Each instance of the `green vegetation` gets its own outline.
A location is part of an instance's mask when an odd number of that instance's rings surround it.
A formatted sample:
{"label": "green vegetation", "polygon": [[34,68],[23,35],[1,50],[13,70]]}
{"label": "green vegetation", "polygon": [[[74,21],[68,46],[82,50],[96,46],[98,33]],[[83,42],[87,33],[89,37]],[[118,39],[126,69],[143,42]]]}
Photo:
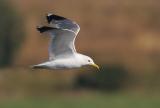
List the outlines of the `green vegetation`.
{"label": "green vegetation", "polygon": [[120,65],[113,65],[111,66],[103,65],[100,67],[102,67],[99,72],[95,72],[98,70],[95,70],[95,69],[90,72],[82,72],[84,73],[88,73],[86,74],[82,74],[76,77],[75,82],[75,87],[86,88],[91,88],[103,90],[112,91],[119,90],[125,86],[126,82],[130,81],[129,80],[129,76],[128,73],[124,67]]}
{"label": "green vegetation", "polygon": [[23,26],[21,25],[21,21],[18,17],[17,13],[15,11],[6,1],[2,0],[0,2],[0,67],[4,67],[10,65],[12,61],[14,54],[15,50],[19,47],[23,37],[22,33],[23,34],[22,30]]}
{"label": "green vegetation", "polygon": [[[88,87],[80,89],[72,89],[74,85],[73,86],[75,80],[73,80],[75,76],[71,73],[61,72],[59,71],[55,72],[47,70],[34,70],[34,71],[22,69],[4,69],[0,71],[1,80],[0,83],[0,108],[160,108],[160,98],[159,89],[156,91],[152,91],[155,89],[150,89],[142,90],[141,88],[137,88],[119,89],[116,91],[109,92],[105,90],[98,89],[94,90]],[[112,74],[105,73],[109,75],[106,80],[102,83],[99,82],[99,78],[98,80],[101,89],[102,85],[108,87],[108,83],[113,84],[111,85],[117,86],[117,85],[123,88],[123,83],[119,83],[117,82],[124,78],[122,73],[117,75],[121,77],[116,77],[115,73],[119,72],[121,71],[117,71],[118,66],[117,68],[107,68]],[[120,79],[113,81],[108,78],[109,76],[113,78]],[[106,78],[100,77],[104,80]],[[101,75],[104,75],[103,71]],[[109,82],[107,83],[105,81]]]}
{"label": "green vegetation", "polygon": [[[155,83],[153,79],[152,87],[145,90],[134,88],[125,89],[116,91],[109,92],[105,91],[101,91],[101,86],[105,86],[107,90],[111,87],[109,86],[112,85],[111,88],[114,86],[122,88],[124,87],[123,84],[123,80],[127,81],[124,76],[126,76],[125,72],[122,67],[109,67],[111,68],[105,67],[107,68],[98,73],[94,72],[89,72],[97,75],[91,77],[96,77],[100,88],[96,91],[88,87],[90,89],[72,89],[74,79],[72,73],[59,71],[43,70],[37,70],[31,71],[29,68],[28,70],[24,69],[6,69],[0,70],[1,81],[0,82],[0,108],[160,108],[160,98],[159,89],[157,89],[157,92],[153,91],[153,85]],[[102,83],[100,79],[103,79]],[[133,91],[137,91],[134,94]],[[100,77],[101,75],[105,77]],[[122,82],[117,82],[121,80]]]}
{"label": "green vegetation", "polygon": [[159,108],[160,106],[160,97],[154,96],[142,96],[144,97],[138,96],[129,95],[115,94],[109,94],[111,95],[96,93],[92,94],[88,93],[90,94],[74,95],[72,94],[71,96],[67,95],[62,95],[58,97],[56,96],[53,98],[34,98],[18,100],[13,100],[0,102],[0,107],[3,108]]}

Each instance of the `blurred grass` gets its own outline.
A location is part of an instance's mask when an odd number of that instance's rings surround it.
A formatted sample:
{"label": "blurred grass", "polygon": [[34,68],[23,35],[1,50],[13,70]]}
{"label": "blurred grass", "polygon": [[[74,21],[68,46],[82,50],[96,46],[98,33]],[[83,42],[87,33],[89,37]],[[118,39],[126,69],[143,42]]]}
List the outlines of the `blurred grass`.
{"label": "blurred grass", "polygon": [[0,72],[0,108],[159,108],[160,106],[160,95],[159,91],[156,92],[152,89],[147,88],[147,90],[142,84],[143,90],[137,89],[137,87],[133,88],[131,83],[130,87],[117,91],[105,91],[80,88],[82,89],[73,89],[74,80],[75,76],[75,72],[70,71],[66,72],[60,71],[41,70],[19,69],[10,68],[8,69],[1,69]]}
{"label": "blurred grass", "polygon": [[[73,70],[67,70],[67,72],[40,70],[32,71],[29,69],[0,69],[0,108],[79,108],[136,108],[160,108],[160,97],[159,92],[160,88],[159,69],[160,60],[159,39],[160,16],[159,12],[160,8],[158,1],[154,0],[147,2],[143,0],[138,1],[128,0],[120,0],[122,3],[113,0],[113,2],[102,0],[98,2],[94,0],[80,1],[72,1],[69,5],[67,1],[40,1],[36,2],[31,0],[26,1],[14,0],[10,0],[13,2],[7,2],[15,5],[15,7],[20,14],[19,16],[16,15],[15,19],[16,19],[23,15],[24,28],[20,29],[17,29],[20,20],[14,21],[15,12],[11,14],[12,10],[9,5],[8,9],[11,11],[4,12],[5,9],[1,9],[1,14],[7,14],[4,20],[8,20],[6,18],[12,19],[11,22],[6,21],[9,25],[12,25],[11,32],[5,32],[7,29],[2,26],[1,29],[1,33],[7,33],[8,38],[4,35],[4,39],[12,39],[9,36],[13,37],[13,44],[11,41],[10,46],[11,50],[17,47],[18,43],[21,42],[22,35],[18,38],[16,38],[20,32],[14,32],[17,30],[22,31],[26,31],[25,41],[22,45],[20,50],[16,53],[13,59],[13,67],[17,68],[17,65],[27,66],[31,64],[38,63],[46,59],[48,54],[46,50],[48,46],[48,40],[41,37],[39,35],[34,28],[38,24],[44,21],[43,16],[46,12],[51,12],[73,19],[79,23],[82,29],[80,33],[80,37],[76,43],[78,47],[77,49],[87,55],[92,55],[96,62],[103,63],[108,66],[107,64],[112,64],[116,63],[124,65],[125,69],[127,69],[127,73],[131,73],[130,77],[126,76],[127,78],[123,81],[120,79],[124,79],[124,75],[116,73],[122,69],[117,70],[106,68],[105,72],[96,73],[94,77],[98,84],[101,84],[98,90],[100,93],[95,92],[95,89],[91,88],[87,88],[89,86],[85,81],[84,83],[87,87],[83,88],[74,89],[75,79],[78,74]],[[120,84],[119,89],[119,93],[111,91],[109,92],[105,90],[101,91],[104,85],[109,85],[109,87],[115,86],[116,84]],[[9,56],[12,52],[6,52],[10,48],[3,47],[4,51],[1,51],[1,57],[11,59]],[[81,73],[93,73],[89,70],[85,71]],[[4,44],[1,38],[1,48]],[[5,53],[5,57],[2,56],[2,52]],[[15,27],[11,24],[15,22]],[[88,82],[90,76],[86,78]],[[8,40],[7,41],[6,45],[9,45]],[[87,45],[92,44],[91,47]],[[91,37],[93,41],[90,41]],[[1,22],[4,23],[3,19]]]}
{"label": "blurred grass", "polygon": [[62,95],[58,96],[58,93],[55,97],[49,98],[27,98],[19,100],[13,100],[1,101],[0,103],[0,107],[3,108],[159,108],[160,106],[160,96],[138,95],[118,94],[107,94],[95,93],[91,92],[93,93],[82,94],[77,96],[76,94],[68,95]]}
{"label": "blurred grass", "polygon": [[159,91],[160,89],[160,85],[159,74],[147,74],[139,76],[132,74],[125,76],[127,75],[122,72],[122,74],[119,69],[117,71],[117,68],[109,67],[111,68],[106,68],[105,70],[98,72],[99,73],[93,71],[92,69],[88,69],[88,71],[84,70],[76,70],[80,72],[75,72],[75,70],[69,70],[65,71],[59,70],[60,71],[54,70],[40,70],[24,69],[12,68],[0,69],[0,99],[4,97],[14,97],[33,96],[52,96],[58,92],[75,91],[83,89],[90,90],[90,89],[95,90],[107,92],[120,91],[135,91],[139,93],[149,93],[153,94],[160,93]]}

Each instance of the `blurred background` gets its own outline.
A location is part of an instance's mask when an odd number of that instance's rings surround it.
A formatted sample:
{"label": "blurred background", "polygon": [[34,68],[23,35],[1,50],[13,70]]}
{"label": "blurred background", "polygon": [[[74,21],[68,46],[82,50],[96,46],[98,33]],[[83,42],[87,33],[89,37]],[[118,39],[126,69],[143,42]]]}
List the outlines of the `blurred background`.
{"label": "blurred background", "polygon": [[[81,108],[118,108],[160,108],[160,26],[160,1],[156,0],[74,0],[12,0],[0,0],[0,80],[0,107],[3,108]],[[76,48],[78,52],[88,55],[94,58],[95,62],[101,66],[100,72],[90,67],[85,67],[81,69],[76,69],[64,71],[48,70],[32,70],[29,66],[40,63],[48,60],[48,44],[49,38],[39,33],[36,29],[36,25],[46,25],[47,23],[45,17],[45,13],[52,13],[69,18],[75,21],[80,25],[81,29],[76,40]]]}

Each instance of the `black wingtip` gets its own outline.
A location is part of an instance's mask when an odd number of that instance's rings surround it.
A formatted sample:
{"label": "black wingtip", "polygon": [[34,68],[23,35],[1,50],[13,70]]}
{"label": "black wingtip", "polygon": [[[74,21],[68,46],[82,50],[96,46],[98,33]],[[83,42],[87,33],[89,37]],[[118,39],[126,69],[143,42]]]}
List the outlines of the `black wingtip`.
{"label": "black wingtip", "polygon": [[53,20],[65,20],[67,18],[65,18],[61,16],[59,16],[54,14],[48,13],[46,16],[48,23],[49,23]]}
{"label": "black wingtip", "polygon": [[41,33],[54,29],[56,29],[56,28],[45,26],[37,26],[37,30]]}

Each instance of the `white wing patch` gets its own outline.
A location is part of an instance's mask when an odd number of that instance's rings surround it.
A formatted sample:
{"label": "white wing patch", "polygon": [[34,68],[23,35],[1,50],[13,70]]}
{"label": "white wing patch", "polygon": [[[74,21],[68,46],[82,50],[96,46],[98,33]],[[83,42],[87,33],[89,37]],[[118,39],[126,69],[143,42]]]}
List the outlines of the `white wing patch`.
{"label": "white wing patch", "polygon": [[76,34],[73,32],[66,30],[62,30],[58,29],[56,30],[50,31],[49,33],[51,36],[51,41],[49,47],[49,54],[50,60],[56,59],[57,58],[62,57],[64,58],[72,55],[76,52],[74,44],[74,39],[76,38]]}

